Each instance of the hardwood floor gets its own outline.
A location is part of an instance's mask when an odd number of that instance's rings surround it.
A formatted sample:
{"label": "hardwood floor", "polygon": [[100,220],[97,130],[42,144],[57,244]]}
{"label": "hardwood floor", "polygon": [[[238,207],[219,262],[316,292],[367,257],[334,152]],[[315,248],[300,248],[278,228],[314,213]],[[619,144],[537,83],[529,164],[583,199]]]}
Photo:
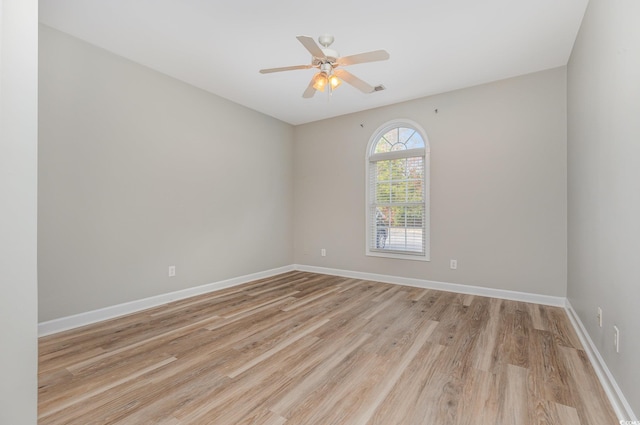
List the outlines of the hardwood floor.
{"label": "hardwood floor", "polygon": [[559,308],[301,272],[293,272],[177,302],[116,319],[39,339],[39,424],[122,424],[321,425],[341,424],[422,425],[429,424],[490,425],[505,424],[611,425],[619,423],[563,310]]}

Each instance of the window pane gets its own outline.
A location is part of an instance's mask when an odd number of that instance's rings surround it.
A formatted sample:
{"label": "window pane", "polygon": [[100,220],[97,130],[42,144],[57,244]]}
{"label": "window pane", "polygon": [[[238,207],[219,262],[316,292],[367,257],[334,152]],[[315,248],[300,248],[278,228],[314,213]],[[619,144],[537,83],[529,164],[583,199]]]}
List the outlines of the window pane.
{"label": "window pane", "polygon": [[407,178],[420,179],[424,179],[424,161],[423,157],[413,157],[407,158],[406,167]]}
{"label": "window pane", "polygon": [[422,157],[411,157],[398,159],[378,161],[372,164],[375,180],[372,184],[375,184],[375,203],[395,203],[422,202],[424,198],[424,166]]}
{"label": "window pane", "polygon": [[424,217],[424,206],[416,206],[414,207],[392,207],[388,208],[389,212],[388,219],[389,226],[387,230],[387,237],[384,244],[384,249],[399,251],[414,252],[423,252],[423,228],[422,228]]}
{"label": "window pane", "polygon": [[404,207],[401,207],[397,206],[395,207],[390,207],[390,219],[389,221],[391,226],[396,227],[401,227],[404,225],[403,218],[404,214],[403,213]]}
{"label": "window pane", "polygon": [[391,202],[396,203],[402,203],[407,202],[407,196],[408,182],[404,181],[397,182],[396,180],[391,183]]}
{"label": "window pane", "polygon": [[423,208],[420,206],[414,206],[412,207],[406,207],[405,213],[406,221],[406,227],[409,228],[423,227]]}
{"label": "window pane", "polygon": [[403,180],[406,176],[407,164],[407,160],[403,158],[404,159],[399,159],[387,161],[384,162],[389,162],[390,167],[391,171],[391,179],[396,180]]}
{"label": "window pane", "polygon": [[390,180],[390,170],[389,172],[390,161],[379,161],[375,163],[376,173],[376,180],[379,181],[386,181]]}
{"label": "window pane", "polygon": [[380,139],[376,145],[375,149],[375,153],[382,153],[391,151],[391,144],[389,143],[384,139]]}
{"label": "window pane", "polygon": [[385,139],[392,145],[393,145],[398,142],[398,130],[399,129],[395,128],[382,135],[383,139]]}
{"label": "window pane", "polygon": [[375,195],[376,203],[391,203],[391,187],[390,183],[376,183],[376,193]]}
{"label": "window pane", "polygon": [[371,229],[372,232],[371,237],[372,244],[371,248],[380,249],[386,249],[389,239],[389,218],[391,215],[389,207],[374,207],[371,211],[371,223],[374,223]]}
{"label": "window pane", "polygon": [[407,202],[420,202],[424,199],[423,192],[423,180],[410,180],[407,184]]}
{"label": "window pane", "polygon": [[420,148],[424,148],[426,146],[425,145],[424,141],[420,135],[417,131],[414,131],[414,132],[407,141],[406,145],[408,149]]}
{"label": "window pane", "polygon": [[402,143],[406,144],[412,137],[417,132],[413,129],[409,128],[399,128],[399,141]]}

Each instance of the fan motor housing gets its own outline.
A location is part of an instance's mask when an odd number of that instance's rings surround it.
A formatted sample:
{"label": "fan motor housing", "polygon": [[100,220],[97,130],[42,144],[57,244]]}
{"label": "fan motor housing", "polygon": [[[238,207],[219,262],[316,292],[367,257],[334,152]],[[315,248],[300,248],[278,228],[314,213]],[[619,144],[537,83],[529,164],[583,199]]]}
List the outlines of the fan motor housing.
{"label": "fan motor housing", "polygon": [[314,57],[312,62],[314,66],[316,66],[327,62],[332,63],[336,62],[339,57],[339,53],[335,50],[327,48],[323,48],[321,49],[327,59]]}

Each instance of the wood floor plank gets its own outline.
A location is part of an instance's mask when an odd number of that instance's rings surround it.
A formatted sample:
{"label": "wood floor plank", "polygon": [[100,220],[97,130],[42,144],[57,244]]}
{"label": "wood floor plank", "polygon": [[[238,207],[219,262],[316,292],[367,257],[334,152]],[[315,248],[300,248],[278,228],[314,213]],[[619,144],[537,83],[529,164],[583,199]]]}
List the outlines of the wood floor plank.
{"label": "wood floor plank", "polygon": [[576,333],[567,317],[567,313],[562,309],[558,307],[550,307],[546,309],[546,315],[547,319],[545,324],[552,333],[558,344],[562,346],[576,348],[580,348],[581,344]]}
{"label": "wood floor plank", "polygon": [[557,416],[559,421],[556,423],[560,423],[568,425],[580,425],[580,419],[575,408],[559,404],[554,404],[554,408],[556,409]]}
{"label": "wood floor plank", "polygon": [[119,318],[39,339],[39,423],[46,425],[120,424],[293,425],[600,425],[618,422],[564,310],[560,308],[326,275],[294,271],[174,302]]}
{"label": "wood floor plank", "polygon": [[530,365],[532,374],[536,379],[532,380],[532,386],[531,390],[535,395],[551,402],[567,405],[573,405],[574,401],[574,393],[569,382],[569,373],[563,360],[560,355],[552,333],[548,331],[535,330],[531,333],[529,343],[532,350],[539,354],[533,358]]}
{"label": "wood floor plank", "polygon": [[428,338],[438,324],[439,323],[430,321],[429,323],[408,348],[407,350],[403,350],[403,354],[387,372],[385,378],[377,387],[371,395],[371,399],[366,401],[363,409],[355,415],[349,422],[358,425],[363,425],[367,424],[383,401],[391,391],[405,370],[413,360]]}
{"label": "wood floor plank", "polygon": [[369,425],[391,425],[435,423],[427,412],[430,407],[434,406],[436,393],[429,390],[437,381],[434,377],[438,372],[440,355],[447,347],[433,344],[425,343],[382,402],[377,408],[369,421]]}
{"label": "wood floor plank", "polygon": [[330,319],[325,319],[302,328],[293,335],[272,348],[266,351],[260,355],[248,361],[241,366],[231,371],[227,374],[230,378],[234,378],[255,366],[266,359],[276,354],[293,343],[319,328],[328,322]]}
{"label": "wood floor plank", "polygon": [[606,402],[603,390],[596,377],[584,351],[568,347],[560,346],[559,349],[561,357],[567,366],[572,380],[581,390],[576,392],[576,398],[570,406],[575,407],[581,423],[585,425],[594,425],[607,423],[613,412],[610,404]]}
{"label": "wood floor plank", "polygon": [[527,369],[517,366],[508,363],[503,371],[501,385],[504,389],[504,393],[500,405],[497,423],[507,425],[527,425],[531,419],[535,418],[535,412],[529,412],[527,408],[529,404],[528,400],[527,381]]}
{"label": "wood floor plank", "polygon": [[332,371],[327,378],[319,382],[312,392],[300,402],[295,404],[292,409],[281,415],[287,418],[289,423],[302,424],[349,423],[343,419],[349,412],[350,403],[345,407],[340,404],[349,395],[357,395],[370,390],[371,376],[380,372],[380,359],[374,354],[357,349]]}
{"label": "wood floor plank", "polygon": [[75,374],[79,373],[85,368],[108,358],[112,358],[119,354],[134,350],[143,347],[145,351],[157,344],[161,345],[181,334],[187,333],[202,327],[216,321],[220,321],[220,317],[214,315],[192,323],[154,336],[114,350],[104,351],[85,360],[74,363],[66,367],[66,370]]}
{"label": "wood floor plank", "polygon": [[498,346],[497,341],[499,329],[499,324],[501,317],[500,312],[502,308],[502,300],[496,299],[490,299],[489,302],[488,320],[485,326],[481,329],[475,349],[474,360],[474,367],[480,370],[489,372],[496,361],[496,357],[500,354],[497,350]]}
{"label": "wood floor plank", "polygon": [[343,346],[307,374],[303,375],[305,377],[295,385],[290,388],[290,390],[283,394],[281,398],[270,407],[271,411],[281,414],[285,414],[298,403],[307,397],[313,391],[317,388],[319,382],[326,380],[327,376],[350,355],[364,343],[370,336],[369,334],[360,334],[356,341],[351,341],[350,344]]}
{"label": "wood floor plank", "polygon": [[497,387],[497,375],[483,370],[472,368],[469,372],[469,378],[465,380],[461,397],[457,407],[456,422],[457,425],[494,425],[498,423],[499,404],[501,398],[495,390]]}
{"label": "wood floor plank", "polygon": [[75,404],[81,403],[94,395],[102,393],[118,385],[123,382],[131,380],[143,375],[151,371],[162,367],[176,360],[173,356],[146,367],[124,377],[104,383],[100,385],[87,385],[88,388],[84,387],[80,388],[76,391],[63,397],[59,397],[55,398],[56,403],[51,402],[47,404],[45,403],[40,404],[40,408],[38,418],[45,418],[50,415],[55,413]]}
{"label": "wood floor plank", "polygon": [[261,410],[248,415],[243,418],[238,422],[236,422],[236,425],[284,425],[288,420],[268,410]]}
{"label": "wood floor plank", "polygon": [[297,361],[303,355],[303,351],[314,345],[317,340],[315,337],[305,336],[288,345],[280,351],[280,360],[267,359],[261,363],[261,367],[251,373],[243,373],[236,377],[231,379],[228,385],[221,391],[204,403],[199,403],[198,408],[194,410],[193,406],[186,406],[175,412],[175,416],[185,423],[219,424],[236,423],[243,417],[252,412],[257,406],[261,406],[271,393],[280,391],[284,388],[290,386],[293,378],[284,373],[286,364]]}

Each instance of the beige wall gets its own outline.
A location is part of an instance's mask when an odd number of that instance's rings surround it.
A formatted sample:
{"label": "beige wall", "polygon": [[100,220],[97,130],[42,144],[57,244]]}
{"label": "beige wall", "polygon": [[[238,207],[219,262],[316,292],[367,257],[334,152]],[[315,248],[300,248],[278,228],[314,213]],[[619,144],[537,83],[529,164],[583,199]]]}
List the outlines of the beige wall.
{"label": "beige wall", "polygon": [[0,287],[2,291],[0,300],[0,424],[23,425],[36,425],[37,403],[37,286],[36,262],[37,202],[37,99],[38,3],[34,0],[2,0],[0,4],[0,271]]}
{"label": "beige wall", "polygon": [[[640,370],[637,363],[640,350],[640,322],[638,302],[640,298],[640,169],[640,88],[640,2],[633,0],[591,0],[585,16],[568,65],[568,222],[568,297],[636,414],[640,413]],[[618,325],[621,333],[621,353],[615,353],[613,346],[613,325]],[[596,315],[598,305],[603,309],[603,328],[598,327]]]}
{"label": "beige wall", "polygon": [[[291,264],[292,260],[292,180],[293,130],[291,126],[213,95],[126,60],[50,28],[41,25],[40,43],[39,162],[39,256],[40,322]],[[178,275],[170,279],[167,275],[169,265],[176,265]]]}
{"label": "beige wall", "polygon": [[[299,264],[479,286],[563,297],[566,293],[566,68],[551,70],[299,126],[295,130],[295,247],[295,262]],[[425,128],[431,147],[431,262],[365,257],[365,150],[372,133],[383,123],[395,118],[408,118]],[[449,259],[458,259],[458,270],[449,270]],[[321,248],[327,249],[327,257],[320,257]]]}

